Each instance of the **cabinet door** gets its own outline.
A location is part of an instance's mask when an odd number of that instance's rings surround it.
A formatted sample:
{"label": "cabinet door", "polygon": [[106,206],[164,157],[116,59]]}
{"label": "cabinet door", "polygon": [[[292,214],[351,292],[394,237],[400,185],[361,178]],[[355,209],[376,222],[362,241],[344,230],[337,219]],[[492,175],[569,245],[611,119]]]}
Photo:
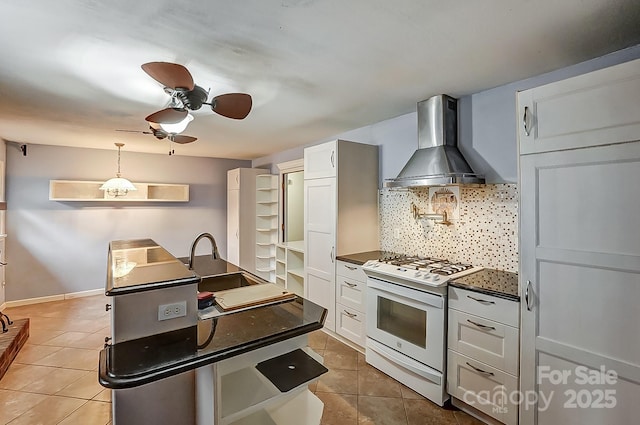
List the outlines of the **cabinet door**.
{"label": "cabinet door", "polygon": [[640,140],[640,63],[640,59],[518,93],[518,129],[521,154],[577,148]]}
{"label": "cabinet door", "polygon": [[325,327],[331,331],[335,331],[335,232],[336,212],[335,208],[336,190],[336,183],[335,178],[305,180],[304,185],[305,202],[304,206],[305,228],[305,296],[311,301],[320,305],[328,310]]}
{"label": "cabinet door", "polygon": [[[637,403],[640,398],[640,340],[637,336],[640,319],[640,228],[638,224],[640,168],[640,142],[521,156],[520,161],[521,185],[521,249],[520,266],[522,312],[521,371],[522,391],[551,398],[550,403],[521,404],[521,425],[637,423]],[[619,376],[612,382],[598,385],[584,382],[584,375],[603,376],[600,370],[613,371]]]}
{"label": "cabinet door", "polygon": [[239,225],[240,223],[240,190],[227,190],[227,261],[239,267],[240,257]]}
{"label": "cabinet door", "polygon": [[310,179],[332,177],[336,177],[337,161],[337,141],[333,141],[303,149],[304,151],[304,176],[305,180]]}

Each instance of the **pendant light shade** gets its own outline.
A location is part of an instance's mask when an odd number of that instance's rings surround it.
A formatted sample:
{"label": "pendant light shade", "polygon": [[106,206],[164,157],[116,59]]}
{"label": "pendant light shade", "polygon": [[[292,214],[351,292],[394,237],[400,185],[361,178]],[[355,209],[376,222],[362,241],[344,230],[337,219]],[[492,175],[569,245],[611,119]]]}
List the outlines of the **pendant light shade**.
{"label": "pendant light shade", "polygon": [[116,197],[124,196],[130,191],[134,191],[138,189],[128,180],[124,178],[121,178],[120,167],[120,148],[125,145],[122,143],[115,143],[118,149],[118,155],[117,170],[116,177],[110,179],[103,184],[99,189],[105,191],[109,196]]}

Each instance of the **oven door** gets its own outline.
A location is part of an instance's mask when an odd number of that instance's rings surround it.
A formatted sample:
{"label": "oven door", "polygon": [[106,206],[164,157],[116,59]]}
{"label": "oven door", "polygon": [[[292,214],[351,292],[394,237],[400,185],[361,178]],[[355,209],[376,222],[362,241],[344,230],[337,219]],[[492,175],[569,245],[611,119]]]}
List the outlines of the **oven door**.
{"label": "oven door", "polygon": [[409,288],[372,277],[367,277],[367,335],[378,342],[436,370],[442,372],[444,368],[445,303],[443,296]]}

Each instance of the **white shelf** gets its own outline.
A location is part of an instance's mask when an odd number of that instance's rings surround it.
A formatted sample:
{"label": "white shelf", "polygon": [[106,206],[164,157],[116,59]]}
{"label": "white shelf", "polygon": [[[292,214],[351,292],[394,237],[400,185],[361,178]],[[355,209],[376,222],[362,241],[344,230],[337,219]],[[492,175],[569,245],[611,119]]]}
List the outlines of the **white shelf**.
{"label": "white shelf", "polygon": [[232,423],[231,425],[299,425],[303,423],[306,425],[319,425],[322,416],[324,405],[320,399],[309,391],[303,391],[292,398],[269,408],[260,410],[251,415],[247,416]]}
{"label": "white shelf", "polygon": [[301,268],[297,269],[289,269],[286,271],[290,274],[297,276],[301,278],[304,278],[304,268]]}
{"label": "white shelf", "polygon": [[277,240],[278,200],[278,196],[277,175],[261,174],[256,176],[256,254],[260,253],[256,257],[256,274],[260,277],[271,282],[276,282],[276,252],[275,248]]}
{"label": "white shelf", "polygon": [[104,182],[99,181],[50,180],[49,200],[57,201],[124,202],[189,202],[189,185],[181,184],[145,183],[133,183],[137,190],[129,192],[124,196],[114,197],[107,194],[107,192],[99,189]]}
{"label": "white shelf", "polygon": [[289,291],[294,293],[300,296],[304,296],[304,288],[305,284],[304,279],[304,241],[292,241],[287,243],[279,244],[276,248],[276,274],[282,281],[283,286]]}
{"label": "white shelf", "polygon": [[[322,415],[323,405],[311,392],[307,390],[307,385],[320,377],[315,377],[286,392],[282,392],[266,377],[254,367],[250,366],[236,370],[220,377],[221,392],[221,421],[222,425],[259,424],[318,424]],[[323,363],[322,357],[306,346],[303,351],[319,363]]]}

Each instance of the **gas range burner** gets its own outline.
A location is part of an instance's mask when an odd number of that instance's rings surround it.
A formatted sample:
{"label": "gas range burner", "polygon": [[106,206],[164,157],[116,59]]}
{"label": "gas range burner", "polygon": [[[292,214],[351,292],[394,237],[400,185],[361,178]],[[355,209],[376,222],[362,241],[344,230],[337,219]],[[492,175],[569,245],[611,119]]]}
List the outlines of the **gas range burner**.
{"label": "gas range burner", "polygon": [[480,270],[481,268],[473,266],[469,264],[452,263],[447,260],[429,257],[425,257],[396,254],[390,254],[382,257],[377,260],[368,261],[363,267],[364,273],[370,274],[391,276],[408,280],[428,286],[442,286],[452,279]]}

